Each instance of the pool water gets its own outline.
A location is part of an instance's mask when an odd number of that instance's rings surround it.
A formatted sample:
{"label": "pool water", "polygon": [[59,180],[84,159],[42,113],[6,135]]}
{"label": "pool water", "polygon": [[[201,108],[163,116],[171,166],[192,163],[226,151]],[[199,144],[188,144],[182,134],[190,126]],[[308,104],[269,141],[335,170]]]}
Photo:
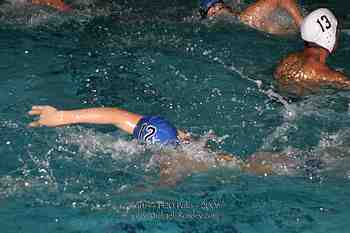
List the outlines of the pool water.
{"label": "pool water", "polygon": [[[349,232],[350,204],[350,93],[345,91],[307,97],[295,102],[288,102],[275,90],[272,74],[279,60],[288,53],[302,48],[303,43],[297,36],[279,37],[268,35],[248,28],[234,21],[200,21],[196,13],[197,2],[184,1],[119,1],[94,4],[82,1],[75,2],[77,10],[64,15],[42,7],[21,7],[14,3],[2,5],[0,33],[0,91],[1,110],[0,217],[1,233],[24,232],[72,232],[217,232],[262,233],[285,232],[306,233],[317,232],[331,233]],[[160,148],[149,148],[132,141],[131,137],[110,126],[81,125],[57,128],[30,129],[26,126],[33,119],[26,114],[33,104],[52,105],[58,108],[71,109],[104,106],[117,106],[137,113],[163,115],[180,128],[187,130],[204,141],[214,136],[210,143],[214,149],[237,155],[243,159],[258,151],[298,151],[306,165],[293,174],[266,176],[259,176],[232,169],[215,168],[187,176],[175,186],[159,186],[159,165],[156,160]],[[345,20],[339,50],[328,60],[331,66],[350,75],[350,53],[348,7],[343,1],[305,1],[304,10],[309,11],[320,5],[330,7]],[[214,155],[201,149],[199,144],[187,148],[191,155],[209,161]],[[310,156],[322,161],[322,165],[308,167],[307,160]]]}

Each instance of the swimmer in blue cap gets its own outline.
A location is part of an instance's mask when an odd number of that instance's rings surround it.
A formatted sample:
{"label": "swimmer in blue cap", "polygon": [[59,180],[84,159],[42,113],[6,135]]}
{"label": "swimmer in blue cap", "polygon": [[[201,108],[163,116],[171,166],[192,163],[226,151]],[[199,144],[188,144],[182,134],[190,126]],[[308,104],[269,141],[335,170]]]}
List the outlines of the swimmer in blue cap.
{"label": "swimmer in blue cap", "polygon": [[335,16],[331,11],[325,8],[320,8],[310,13],[301,24],[301,36],[305,43],[305,46],[303,51],[292,53],[283,59],[278,66],[275,72],[275,78],[281,91],[293,96],[302,96],[319,92],[322,88],[343,89],[350,90],[350,79],[343,73],[332,69],[325,63],[330,54],[334,53],[338,43],[340,34],[340,29],[337,18]]}
{"label": "swimmer in blue cap", "polygon": [[[111,124],[134,136],[138,141],[148,144],[170,145],[168,153],[168,156],[161,156],[160,167],[160,171],[161,179],[160,184],[165,185],[172,185],[191,173],[205,171],[211,168],[220,167],[229,167],[252,173],[261,175],[274,174],[281,167],[294,169],[297,166],[295,161],[290,160],[286,154],[262,152],[257,153],[251,156],[246,161],[242,161],[239,157],[224,153],[213,152],[214,157],[211,161],[200,159],[196,159],[180,148],[170,149],[179,144],[188,144],[194,141],[189,134],[176,129],[170,122],[163,118],[158,116],[144,116],[126,111],[118,108],[104,108],[106,107],[63,111],[50,106],[33,106],[28,114],[32,116],[39,116],[39,119],[30,123],[28,127],[38,127],[42,126],[53,127],[82,123],[99,124]],[[206,146],[203,150],[210,151]]]}
{"label": "swimmer in blue cap", "polygon": [[185,137],[184,133],[179,133],[176,129],[170,122],[163,118],[158,116],[144,116],[126,111],[118,108],[95,108],[66,111],[62,111],[50,106],[33,106],[28,115],[38,115],[40,119],[29,124],[30,127],[35,127],[44,126],[53,127],[66,125],[83,123],[100,124],[111,124],[134,136],[135,139],[148,144],[172,144],[174,145],[178,143],[179,137]]}
{"label": "swimmer in blue cap", "polygon": [[292,31],[297,31],[303,19],[303,18],[295,0],[259,0],[252,4],[247,8],[241,12],[237,12],[229,6],[225,4],[223,0],[201,0],[200,5],[200,12],[203,17],[213,17],[221,15],[229,15],[238,17],[241,22],[259,30],[267,32],[273,34],[283,34],[290,33],[292,29],[287,29],[283,27],[276,22],[269,18],[275,10],[279,8],[287,11],[289,15],[293,18],[295,24]]}

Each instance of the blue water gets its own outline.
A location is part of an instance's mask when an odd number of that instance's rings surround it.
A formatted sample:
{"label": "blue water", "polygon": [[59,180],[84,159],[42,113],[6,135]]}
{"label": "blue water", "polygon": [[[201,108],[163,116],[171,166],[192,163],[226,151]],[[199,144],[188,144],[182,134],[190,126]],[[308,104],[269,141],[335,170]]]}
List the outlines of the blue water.
{"label": "blue water", "polygon": [[[293,103],[284,100],[275,89],[272,74],[279,60],[288,53],[302,48],[303,43],[296,36],[274,37],[245,27],[236,22],[217,22],[199,21],[195,13],[196,3],[185,1],[138,1],[91,4],[76,3],[77,11],[64,15],[45,8],[8,5],[1,8],[0,44],[0,106],[1,110],[0,217],[1,233],[20,232],[75,232],[217,232],[262,233],[285,232],[306,233],[317,232],[331,233],[349,232],[350,159],[350,92],[341,92],[312,96]],[[81,125],[58,128],[28,129],[27,124],[33,119],[25,114],[33,104],[47,104],[66,109],[102,106],[118,106],[138,113],[163,115],[176,125],[205,140],[209,138],[209,132],[214,132],[216,140],[210,142],[215,149],[238,155],[243,159],[258,151],[299,151],[301,162],[310,157],[320,159],[324,164],[316,168],[302,167],[296,173],[270,176],[259,176],[231,169],[212,169],[187,176],[174,187],[159,187],[159,165],[156,161],[158,150],[137,144],[127,135],[110,126]],[[350,74],[349,32],[346,8],[341,1],[323,2],[322,6],[330,6],[344,18],[344,27],[338,52],[328,61],[331,66]],[[198,144],[187,149],[191,155],[209,161],[215,155],[204,151]],[[306,1],[305,12],[315,8],[320,1]]]}

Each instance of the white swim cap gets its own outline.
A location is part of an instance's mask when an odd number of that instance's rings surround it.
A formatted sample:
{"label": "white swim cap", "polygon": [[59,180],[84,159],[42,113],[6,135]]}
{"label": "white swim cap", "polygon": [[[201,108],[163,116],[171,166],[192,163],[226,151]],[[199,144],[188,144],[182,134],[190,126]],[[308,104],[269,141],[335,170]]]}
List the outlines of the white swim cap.
{"label": "white swim cap", "polygon": [[312,42],[326,49],[331,53],[332,53],[336,43],[338,21],[334,15],[331,11],[325,8],[321,8],[312,12],[306,17],[302,23],[301,28],[301,36],[303,40],[308,42]]}

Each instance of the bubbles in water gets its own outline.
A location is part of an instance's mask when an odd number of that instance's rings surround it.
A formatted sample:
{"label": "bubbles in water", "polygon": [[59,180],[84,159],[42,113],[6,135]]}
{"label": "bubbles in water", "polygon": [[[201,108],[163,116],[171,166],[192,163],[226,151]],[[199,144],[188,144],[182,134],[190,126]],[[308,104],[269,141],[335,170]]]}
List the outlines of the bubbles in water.
{"label": "bubbles in water", "polygon": [[1,127],[5,128],[14,129],[18,128],[20,126],[15,122],[14,122],[11,120],[4,120],[6,121],[2,121],[0,122],[1,126]]}

